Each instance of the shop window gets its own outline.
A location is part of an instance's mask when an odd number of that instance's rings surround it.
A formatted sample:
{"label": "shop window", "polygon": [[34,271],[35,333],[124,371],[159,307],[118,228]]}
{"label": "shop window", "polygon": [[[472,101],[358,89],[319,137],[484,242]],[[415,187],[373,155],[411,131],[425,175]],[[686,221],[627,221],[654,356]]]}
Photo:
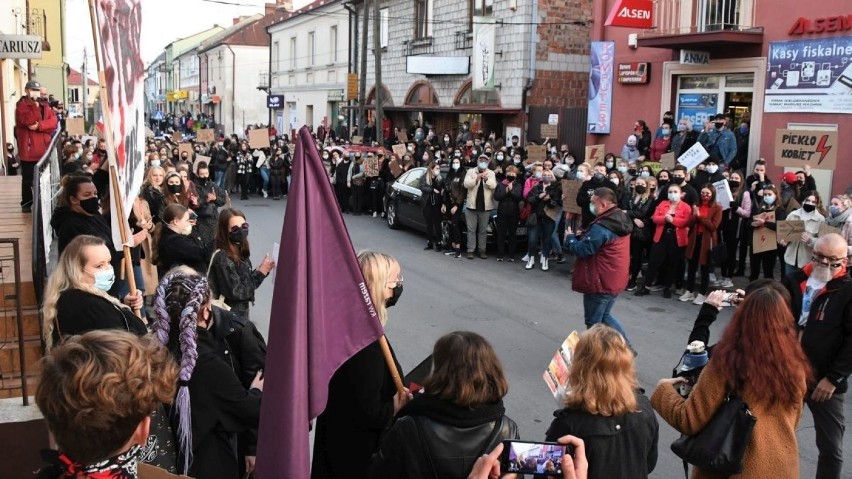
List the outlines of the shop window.
{"label": "shop window", "polygon": [[474,91],[472,88],[472,82],[468,80],[461,88],[454,101],[454,105],[475,105],[500,106],[500,99],[496,91]]}
{"label": "shop window", "polygon": [[433,87],[428,82],[417,82],[409,91],[405,101],[405,105],[439,105],[439,101],[436,93]]}

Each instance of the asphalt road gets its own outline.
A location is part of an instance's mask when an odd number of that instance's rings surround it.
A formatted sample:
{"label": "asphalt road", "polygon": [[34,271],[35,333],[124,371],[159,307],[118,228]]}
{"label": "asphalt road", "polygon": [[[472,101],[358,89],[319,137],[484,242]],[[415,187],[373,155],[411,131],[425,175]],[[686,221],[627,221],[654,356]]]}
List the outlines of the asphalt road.
{"label": "asphalt road", "polygon": [[[517,422],[523,439],[542,440],[558,406],[542,379],[542,374],[560,343],[572,330],[584,330],[582,297],[571,291],[570,264],[552,265],[550,271],[525,270],[522,262],[497,262],[493,255],[487,260],[454,259],[431,251],[423,251],[426,237],[412,230],[390,231],[380,217],[344,215],[356,251],[371,249],[387,252],[400,260],[405,281],[405,291],[399,303],[390,310],[386,332],[406,373],[429,355],[435,340],[444,334],[456,330],[473,330],[489,340],[501,359],[511,387],[505,401],[507,414]],[[637,353],[636,367],[640,385],[650,394],[661,377],[669,377],[685,346],[699,307],[654,295],[638,298],[629,293],[620,296],[614,308],[614,314],[622,323]],[[234,205],[245,212],[251,225],[252,257],[256,265],[279,239],[286,202],[253,198],[246,201],[235,200]],[[682,464],[668,447],[679,435],[660,418],[659,460],[652,478],[678,478],[683,476]],[[811,416],[807,409],[799,425],[800,477],[814,477],[817,453]],[[268,331],[272,287],[271,280],[260,287],[251,316],[264,334]],[[732,313],[727,307],[711,329],[711,343],[719,338]],[[848,438],[844,444],[844,457],[852,457],[852,447]],[[844,477],[852,477],[852,464],[846,464]],[[847,400],[845,417],[852,417],[852,405]]]}

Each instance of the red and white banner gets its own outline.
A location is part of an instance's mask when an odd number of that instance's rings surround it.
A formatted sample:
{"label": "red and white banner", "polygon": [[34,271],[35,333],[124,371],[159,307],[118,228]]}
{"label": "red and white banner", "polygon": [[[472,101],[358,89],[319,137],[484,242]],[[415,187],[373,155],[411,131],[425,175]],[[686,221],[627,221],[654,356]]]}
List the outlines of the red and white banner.
{"label": "red and white banner", "polygon": [[[120,248],[121,238],[117,225],[127,225],[127,218],[143,181],[145,162],[144,82],[145,66],[141,56],[142,9],[140,0],[94,0],[98,36],[96,48],[100,50],[101,66],[105,75],[105,86],[111,115],[103,117],[111,123],[114,149],[108,147],[109,164],[116,167],[119,197],[111,193],[111,216],[113,228],[113,238],[116,248]],[[122,201],[125,218],[117,218],[117,199]]]}
{"label": "red and white banner", "polygon": [[653,2],[650,0],[617,0],[608,17],[605,23],[606,26],[612,26],[627,27],[643,29],[649,29],[653,28]]}

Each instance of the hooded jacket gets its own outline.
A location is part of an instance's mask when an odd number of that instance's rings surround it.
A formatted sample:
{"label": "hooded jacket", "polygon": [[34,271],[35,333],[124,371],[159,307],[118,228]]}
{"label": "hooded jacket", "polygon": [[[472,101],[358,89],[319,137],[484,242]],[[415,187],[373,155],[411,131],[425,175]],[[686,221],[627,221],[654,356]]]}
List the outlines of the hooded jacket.
{"label": "hooded jacket", "polygon": [[[16,105],[15,118],[15,133],[20,159],[25,162],[37,162],[45,154],[58,125],[58,120],[52,108],[45,102],[37,102],[28,97],[22,97]],[[34,130],[28,128],[35,124],[39,126]]]}
{"label": "hooded jacket", "polygon": [[629,272],[626,266],[630,259],[630,237],[634,225],[626,213],[614,206],[596,218],[591,222],[587,231],[581,238],[569,234],[565,245],[576,258],[572,284],[572,290],[585,294],[618,294],[627,286]]}

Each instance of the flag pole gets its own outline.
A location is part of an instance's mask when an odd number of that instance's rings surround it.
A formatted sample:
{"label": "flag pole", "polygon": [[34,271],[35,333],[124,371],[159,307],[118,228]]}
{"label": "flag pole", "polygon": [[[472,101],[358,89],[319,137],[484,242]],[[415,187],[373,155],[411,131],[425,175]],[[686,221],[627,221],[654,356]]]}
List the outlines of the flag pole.
{"label": "flag pole", "polygon": [[405,393],[405,389],[401,379],[400,374],[390,350],[388,342],[385,335],[382,335],[379,340],[381,348],[390,372],[392,376],[397,392],[403,394]]}
{"label": "flag pole", "polygon": [[[122,244],[123,258],[123,268],[131,296],[135,296],[137,292],[130,249],[128,242],[128,234],[126,226],[127,217],[124,212],[124,207],[120,191],[118,187],[116,152],[112,126],[111,107],[107,93],[105,73],[101,59],[100,38],[97,31],[97,19],[95,11],[94,0],[88,0],[95,58],[99,81],[99,94],[104,120],[104,133],[109,163],[111,194],[116,206],[116,215],[120,223],[118,226]],[[134,314],[141,317],[141,309],[134,309]],[[84,89],[86,82],[84,78]]]}

